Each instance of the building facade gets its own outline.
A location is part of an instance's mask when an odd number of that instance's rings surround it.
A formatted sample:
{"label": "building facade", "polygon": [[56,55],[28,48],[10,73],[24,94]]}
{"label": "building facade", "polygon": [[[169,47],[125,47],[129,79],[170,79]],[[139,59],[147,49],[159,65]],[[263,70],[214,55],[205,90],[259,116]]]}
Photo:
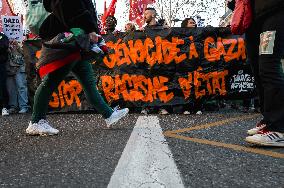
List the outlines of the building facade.
{"label": "building facade", "polygon": [[229,25],[230,25],[231,20],[232,18],[232,14],[233,12],[225,6],[225,14],[220,18],[219,27],[225,27]]}

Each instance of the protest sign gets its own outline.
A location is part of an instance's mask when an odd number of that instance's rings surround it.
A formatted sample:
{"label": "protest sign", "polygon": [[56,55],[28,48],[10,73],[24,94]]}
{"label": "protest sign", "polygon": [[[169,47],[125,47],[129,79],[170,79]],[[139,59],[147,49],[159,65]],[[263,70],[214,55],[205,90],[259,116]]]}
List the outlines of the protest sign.
{"label": "protest sign", "polygon": [[9,39],[13,39],[18,41],[22,41],[23,39],[23,32],[21,20],[20,16],[1,16],[3,31],[5,34]]}

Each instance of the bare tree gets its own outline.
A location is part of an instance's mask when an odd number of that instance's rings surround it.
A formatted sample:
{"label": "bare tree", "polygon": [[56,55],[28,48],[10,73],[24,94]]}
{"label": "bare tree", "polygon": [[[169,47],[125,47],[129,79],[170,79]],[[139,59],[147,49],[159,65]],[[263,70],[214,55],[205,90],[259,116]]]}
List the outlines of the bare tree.
{"label": "bare tree", "polygon": [[[202,16],[205,20],[205,25],[211,24],[213,20],[218,21],[220,17],[225,11],[224,4],[225,0],[156,0],[155,4],[149,6],[153,7],[157,10],[159,18],[164,18],[169,26],[174,26],[175,21],[182,20],[188,17],[195,17],[198,15]],[[118,3],[122,3],[124,7],[124,10],[119,9],[115,10],[120,13],[119,20],[128,20],[130,3],[130,0],[118,0]]]}
{"label": "bare tree", "polygon": [[219,19],[220,15],[224,12],[224,0],[156,0],[156,2],[154,6],[160,13],[161,18],[165,19],[170,26],[172,26],[173,22],[176,21],[183,19],[190,16],[194,17],[200,14],[205,18],[205,24],[209,24],[210,23],[215,19]]}
{"label": "bare tree", "polygon": [[28,2],[27,4],[27,0],[8,0],[8,2],[13,12],[13,13],[18,14],[25,14]]}

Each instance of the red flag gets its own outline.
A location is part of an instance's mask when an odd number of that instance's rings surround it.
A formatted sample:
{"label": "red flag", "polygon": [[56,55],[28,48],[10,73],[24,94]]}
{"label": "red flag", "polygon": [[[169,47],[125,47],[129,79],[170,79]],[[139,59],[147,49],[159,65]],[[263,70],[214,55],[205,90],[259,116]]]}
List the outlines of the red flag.
{"label": "red flag", "polygon": [[155,3],[155,0],[130,0],[130,5],[129,20],[132,21],[136,22],[137,24],[140,28],[142,27],[144,23],[144,19],[143,16],[144,12],[148,5],[148,4],[152,4]]}
{"label": "red flag", "polygon": [[102,26],[102,30],[104,30],[105,26],[105,22],[107,17],[110,16],[114,16],[116,7],[117,0],[112,0],[108,8],[106,10],[106,1],[104,2],[105,6],[104,9],[105,7],[104,14],[102,16],[101,20]]}
{"label": "red flag", "polygon": [[106,5],[106,0],[104,2],[104,14],[107,10]]}

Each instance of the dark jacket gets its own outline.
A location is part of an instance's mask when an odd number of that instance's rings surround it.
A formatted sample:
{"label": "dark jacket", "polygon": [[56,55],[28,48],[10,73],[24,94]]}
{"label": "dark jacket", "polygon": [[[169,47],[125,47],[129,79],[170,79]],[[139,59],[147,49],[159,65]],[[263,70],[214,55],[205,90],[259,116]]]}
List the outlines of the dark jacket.
{"label": "dark jacket", "polygon": [[[251,0],[251,4],[253,12],[254,18],[256,20],[261,19],[266,16],[268,16],[273,13],[279,11],[284,11],[284,0]],[[234,10],[235,6],[235,0],[232,0],[229,4],[228,2],[228,7],[229,9]]]}
{"label": "dark jacket", "polygon": [[9,40],[6,35],[0,32],[0,64],[6,63],[8,59],[8,50],[7,52],[9,45]]}
{"label": "dark jacket", "polygon": [[255,19],[262,18],[264,16],[266,16],[272,13],[274,13],[278,11],[284,11],[284,0],[251,0],[255,16]]}
{"label": "dark jacket", "polygon": [[50,39],[54,37],[58,34],[62,32],[70,31],[71,28],[79,28],[83,29],[87,33],[94,32],[99,33],[97,15],[96,11],[91,0],[71,0],[73,1],[67,0],[44,0],[43,3],[46,10],[51,13],[43,23],[40,29],[40,34],[39,34],[42,39]]}

